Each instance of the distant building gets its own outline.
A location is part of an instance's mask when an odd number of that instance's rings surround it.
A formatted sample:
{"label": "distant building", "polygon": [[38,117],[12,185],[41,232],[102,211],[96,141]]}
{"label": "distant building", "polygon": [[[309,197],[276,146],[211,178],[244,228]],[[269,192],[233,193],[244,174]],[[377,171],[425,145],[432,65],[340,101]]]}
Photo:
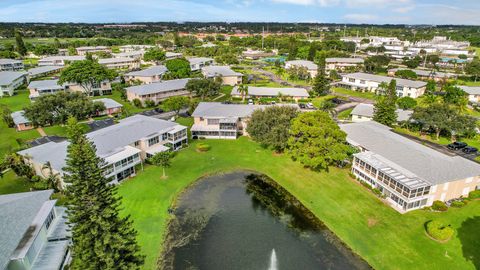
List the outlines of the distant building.
{"label": "distant building", "polygon": [[181,53],[170,52],[166,52],[166,60],[169,60],[178,58],[182,58],[183,56],[183,54]]}
{"label": "distant building", "polygon": [[70,256],[69,250],[70,240],[69,241],[70,233],[67,229],[66,208],[58,206],[56,206],[56,200],[50,200],[53,190],[18,193],[5,195],[0,195],[0,227],[3,233],[0,237],[1,248],[0,251],[0,269],[10,270],[43,269],[63,269],[69,260]]}
{"label": "distant building", "polygon": [[16,71],[24,69],[24,65],[22,61],[21,60],[9,59],[0,59],[0,71]]}
{"label": "distant building", "polygon": [[119,49],[121,53],[125,53],[138,51],[145,50],[143,51],[153,48],[157,46],[149,45],[122,45],[124,46],[120,46]]}
{"label": "distant building", "polygon": [[133,51],[117,53],[113,54],[113,57],[116,58],[129,58],[138,60],[142,59],[145,53],[145,51],[143,50],[139,50],[137,51]]}
{"label": "distant building", "polygon": [[[29,98],[32,100],[46,94],[52,94],[63,91],[80,92],[86,93],[86,90],[81,85],[73,83],[66,83],[62,85],[58,84],[59,79],[54,79],[52,80],[48,80],[32,81],[28,86],[30,93]],[[109,81],[104,81],[93,86],[91,90],[93,95],[100,95],[107,94],[111,93],[111,85]]]}
{"label": "distant building", "polygon": [[127,97],[129,101],[133,101],[135,99],[139,99],[143,104],[148,100],[154,101],[156,105],[161,101],[169,97],[176,96],[186,96],[191,93],[185,89],[187,83],[190,79],[180,79],[164,81],[141,85],[128,87],[126,89]]}
{"label": "distant building", "polygon": [[123,76],[126,82],[136,81],[136,80],[140,81],[145,84],[147,84],[161,81],[163,76],[168,70],[165,66],[161,65],[156,65],[158,66],[153,66],[143,70],[135,71],[127,73]]}
{"label": "distant building", "polygon": [[14,93],[15,89],[24,84],[27,78],[27,74],[26,72],[14,71],[3,71],[1,72],[0,73],[0,97],[7,95],[8,96],[12,96]]}
{"label": "distant building", "polygon": [[394,132],[388,127],[373,121],[339,125],[341,129],[347,134],[347,141],[361,151],[353,156],[352,173],[358,178],[374,188],[378,189],[386,198],[386,200],[393,208],[402,213],[416,209],[429,206],[436,200],[446,201],[461,197],[468,196],[469,192],[480,188],[480,164],[458,155],[449,155],[407,138]]}
{"label": "distant building", "polygon": [[342,81],[337,83],[338,86],[348,88],[353,90],[357,90],[377,93],[380,91],[379,87],[381,83],[390,83],[391,80],[396,80],[396,88],[397,96],[401,97],[408,96],[414,98],[416,98],[424,94],[426,87],[427,82],[409,80],[403,79],[364,73],[351,73],[342,75]]}
{"label": "distant building", "polygon": [[458,86],[460,88],[465,92],[468,94],[468,98],[469,102],[473,103],[478,104],[480,103],[480,87],[459,86]]}
{"label": "distant building", "polygon": [[232,86],[243,83],[242,82],[242,80],[243,74],[234,71],[228,66],[215,66],[211,65],[213,66],[206,66],[201,69],[202,73],[205,77],[206,78],[221,78],[222,82],[222,84],[226,85],[230,85]]}
{"label": "distant building", "polygon": [[318,69],[318,67],[314,62],[306,60],[293,60],[291,61],[286,61],[285,64],[285,69],[290,69],[294,67],[299,67],[306,68],[311,78],[313,78],[317,75]]}
{"label": "distant building", "polygon": [[[309,95],[306,89],[302,88],[287,88],[265,87],[260,87],[248,86],[248,92],[246,97],[253,98],[276,98],[280,96],[293,99],[296,101],[303,99],[309,98]],[[242,97],[242,93],[239,92],[237,85],[232,89],[231,96],[236,98]]]}
{"label": "distant building", "polygon": [[139,59],[131,58],[105,58],[101,59],[98,59],[98,63],[110,69],[126,69],[131,70],[140,68],[140,63]]}
{"label": "distant building", "polygon": [[[354,107],[354,108],[351,113],[351,118],[352,122],[360,122],[371,121],[373,120],[374,112],[374,104],[369,104],[361,103]],[[398,109],[396,110],[397,116],[397,121],[400,122],[408,121],[413,113],[413,111],[411,110],[406,110]]]}
{"label": "distant building", "polygon": [[192,138],[224,139],[235,139],[240,135],[246,135],[247,122],[254,110],[258,109],[262,109],[266,107],[266,105],[225,104],[217,102],[200,102],[192,115],[194,118],[194,123],[191,129],[192,134]]}
{"label": "distant building", "polygon": [[[117,183],[126,178],[135,175],[135,166],[141,164],[148,157],[160,152],[179,149],[188,142],[187,137],[187,127],[177,124],[177,123],[140,115],[135,115],[122,120],[118,123],[86,134],[87,138],[95,144],[96,148],[96,154],[105,161],[104,168],[104,175],[111,180],[111,183]],[[68,141],[63,141],[59,142],[50,142],[17,152],[24,157],[26,162],[32,165],[37,175],[45,175],[44,165],[49,162],[54,173],[58,175],[60,181],[63,177],[64,173],[63,169],[66,165],[67,148],[69,143]],[[64,187],[63,180],[61,185]]]}
{"label": "distant building", "polygon": [[360,58],[326,58],[326,65],[325,69],[328,73],[332,70],[340,71],[344,71],[349,69],[353,69],[360,68],[364,63],[364,59]]}
{"label": "distant building", "polygon": [[242,52],[242,56],[246,59],[255,60],[261,59],[259,58],[271,57],[277,55],[273,52],[266,52],[262,50],[252,50],[248,49],[248,50]]}
{"label": "distant building", "polygon": [[211,65],[214,63],[214,59],[213,58],[199,57],[195,57],[187,59],[190,63],[190,67],[192,71],[196,71],[200,70],[205,66]]}
{"label": "distant building", "polygon": [[86,59],[85,56],[51,56],[40,59],[39,58],[38,65],[41,66],[64,66],[68,63],[70,62],[81,61]]}
{"label": "distant building", "polygon": [[97,115],[111,115],[119,113],[122,111],[123,105],[116,101],[112,99],[108,98],[102,98],[98,99],[94,99],[93,101],[96,102],[100,102],[104,104],[106,108],[105,111],[99,112],[98,111]]}
{"label": "distant building", "polygon": [[418,79],[427,80],[432,79],[438,82],[438,81],[442,81],[448,79],[456,78],[457,76],[456,74],[450,73],[441,72],[428,70],[412,69],[402,69],[396,68],[394,69],[389,69],[388,71],[388,75],[391,76],[395,76],[396,71],[405,70],[410,70],[416,74]]}
{"label": "distant building", "polygon": [[91,53],[104,52],[111,53],[111,49],[109,47],[105,46],[85,46],[83,47],[78,47],[76,48],[77,54],[81,56],[85,56],[87,53]]}
{"label": "distant building", "polygon": [[56,73],[57,73],[63,69],[63,67],[61,66],[40,66],[38,67],[29,69],[27,72],[30,79],[32,79],[42,77]]}
{"label": "distant building", "polygon": [[15,125],[15,127],[17,131],[21,131],[30,130],[34,128],[30,120],[27,119],[24,115],[24,111],[22,110],[20,111],[18,111],[11,113],[11,116]]}

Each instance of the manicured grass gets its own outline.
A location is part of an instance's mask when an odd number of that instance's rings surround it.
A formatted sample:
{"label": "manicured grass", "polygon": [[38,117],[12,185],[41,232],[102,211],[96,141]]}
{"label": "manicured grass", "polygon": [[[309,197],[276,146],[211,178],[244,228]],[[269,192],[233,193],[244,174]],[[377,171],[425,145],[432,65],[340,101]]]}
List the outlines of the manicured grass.
{"label": "manicured grass", "polygon": [[316,97],[312,99],[311,103],[316,107],[318,108],[322,107],[322,103],[326,101],[328,101],[335,98],[335,96],[333,95],[326,95],[324,96]]}
{"label": "manicured grass", "polygon": [[342,88],[334,87],[336,88],[332,88],[332,92],[333,94],[337,93],[354,97],[357,97],[366,99],[375,100],[377,96],[374,93],[370,92],[364,92],[358,91]]}
{"label": "manicured grass", "polygon": [[112,95],[108,95],[92,97],[92,99],[109,98],[114,100],[118,102],[123,105],[122,111],[127,112],[129,116],[144,111],[152,109],[153,108],[140,108],[136,107],[128,101],[124,101],[121,97],[121,93],[118,91],[112,91]]}
{"label": "manicured grass", "polygon": [[[181,191],[200,177],[215,173],[244,169],[254,170],[266,174],[276,181],[296,197],[318,217],[355,252],[367,260],[374,269],[475,269],[474,264],[465,258],[461,247],[469,249],[464,251],[478,263],[479,257],[477,230],[468,219],[480,215],[480,201],[472,201],[463,208],[451,209],[443,213],[437,213],[419,210],[402,215],[386,205],[365,188],[349,177],[347,169],[331,168],[329,172],[313,172],[283,155],[276,155],[243,137],[235,141],[223,140],[204,140],[191,142],[190,147],[179,152],[172,162],[172,167],[167,169],[168,180],[161,179],[161,167],[148,166],[134,178],[120,185],[119,192],[123,199],[124,214],[130,214],[139,233],[138,240],[146,257],[145,269],[154,269],[161,248],[167,222],[170,217],[167,211]],[[423,225],[432,218],[451,225],[457,232],[448,243],[441,244],[427,237]],[[203,153],[195,152],[195,145],[200,142],[211,145],[211,150]]]}
{"label": "manicured grass", "polygon": [[350,119],[350,115],[353,110],[353,108],[349,109],[348,109],[339,113],[337,116],[338,119],[345,120]]}
{"label": "manicured grass", "polygon": [[[419,132],[413,131],[403,128],[395,128],[395,130],[401,133],[407,134],[410,135],[423,139],[439,144],[443,145],[447,145],[453,142],[449,139],[451,138],[443,137],[441,136],[438,141],[434,136],[431,135],[421,136]],[[476,147],[474,148],[480,149],[480,136],[478,135],[472,138],[463,138],[458,141],[460,141],[464,142],[471,146]]]}
{"label": "manicured grass", "polygon": [[24,143],[35,138],[40,137],[40,134],[35,130],[31,130],[18,132],[13,128],[8,128],[4,122],[0,120],[0,158],[3,158],[4,155],[15,151],[20,150],[20,148],[24,147]]}
{"label": "manicured grass", "polygon": [[24,178],[20,178],[16,176],[14,172],[10,170],[10,171],[6,172],[2,179],[1,177],[0,180],[0,195],[4,194],[8,194],[21,192],[25,192],[30,191],[30,189],[33,185],[34,184],[30,182]]}
{"label": "manicured grass", "polygon": [[0,104],[2,104],[7,105],[10,110],[15,111],[21,110],[25,107],[31,103],[29,98],[29,94],[28,90],[24,89],[14,92],[16,93],[12,96],[6,97],[1,97],[0,100]]}

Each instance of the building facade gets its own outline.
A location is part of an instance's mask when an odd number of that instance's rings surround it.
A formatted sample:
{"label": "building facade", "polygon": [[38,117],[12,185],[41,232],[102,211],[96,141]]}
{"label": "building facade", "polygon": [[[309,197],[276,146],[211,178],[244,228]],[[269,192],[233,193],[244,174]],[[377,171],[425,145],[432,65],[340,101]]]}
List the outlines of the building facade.
{"label": "building facade", "polygon": [[[309,98],[309,94],[307,90],[303,88],[287,88],[265,87],[260,87],[248,86],[248,91],[245,97],[252,98],[279,98],[277,97],[285,98],[289,98],[294,100],[298,102],[300,100]],[[237,86],[232,89],[231,95],[232,97],[241,98],[243,97]]]}
{"label": "building facade", "polygon": [[364,59],[360,58],[326,58],[326,63],[325,70],[328,72],[334,70],[338,71],[355,70],[362,67],[364,63]]}
{"label": "building facade", "polygon": [[22,70],[24,69],[24,65],[22,61],[21,60],[9,59],[0,59],[0,71],[15,71]]}
{"label": "building facade", "polygon": [[213,66],[206,66],[201,69],[202,73],[203,74],[205,78],[213,78],[211,79],[221,78],[223,86],[224,85],[229,85],[233,86],[242,83],[242,80],[243,74],[234,71],[228,66],[215,66],[211,65]]}
{"label": "building facade", "polygon": [[0,97],[5,96],[13,96],[16,88],[20,87],[22,85],[26,82],[27,78],[27,74],[26,72],[14,71],[3,71],[1,72],[0,73]]}
{"label": "building facade", "polygon": [[303,67],[301,68],[306,68],[311,78],[313,78],[317,75],[318,71],[318,67],[314,62],[306,60],[293,60],[291,61],[286,61],[285,64],[285,69],[290,69],[296,67],[296,68]]}
{"label": "building facade", "polygon": [[174,96],[187,96],[191,93],[185,89],[187,83],[190,79],[181,79],[164,81],[141,85],[128,87],[126,88],[127,98],[130,101],[137,99],[141,101],[144,105],[147,100],[151,100],[157,104],[167,98]]}
{"label": "building facade", "polygon": [[165,66],[161,65],[156,65],[158,66],[153,66],[143,70],[135,71],[127,73],[124,76],[125,81],[128,82],[139,81],[143,83],[144,84],[148,84],[161,81],[163,76],[168,70]]}

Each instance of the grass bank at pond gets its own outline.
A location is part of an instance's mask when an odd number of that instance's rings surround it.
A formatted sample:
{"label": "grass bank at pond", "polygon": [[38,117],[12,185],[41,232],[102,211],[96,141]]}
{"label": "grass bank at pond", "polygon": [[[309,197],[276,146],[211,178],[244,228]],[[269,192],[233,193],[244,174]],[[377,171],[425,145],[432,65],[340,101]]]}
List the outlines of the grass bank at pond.
{"label": "grass bank at pond", "polygon": [[[217,172],[223,172],[241,169],[254,170],[267,175],[276,181],[297,198],[342,240],[376,269],[475,269],[474,263],[479,264],[480,255],[475,241],[479,241],[477,228],[466,220],[480,220],[480,201],[474,201],[462,208],[456,209],[452,208],[444,213],[417,211],[402,215],[385,205],[366,189],[350,179],[347,170],[332,168],[329,173],[318,173],[305,169],[299,164],[282,155],[276,155],[243,137],[236,141],[220,140],[205,140],[211,147],[210,152],[196,153],[194,141],[188,149],[181,150],[173,160],[171,168],[167,169],[168,180],[161,179],[161,168],[149,166],[134,178],[122,184],[118,189],[123,198],[124,213],[132,216],[135,227],[139,232],[138,240],[146,257],[145,269],[154,269],[157,258],[160,252],[168,218],[167,210],[178,194],[186,187],[200,177]],[[457,232],[448,243],[441,244],[428,238],[425,233],[424,223],[434,218],[452,226]],[[470,260],[465,259],[464,254],[468,254]]]}

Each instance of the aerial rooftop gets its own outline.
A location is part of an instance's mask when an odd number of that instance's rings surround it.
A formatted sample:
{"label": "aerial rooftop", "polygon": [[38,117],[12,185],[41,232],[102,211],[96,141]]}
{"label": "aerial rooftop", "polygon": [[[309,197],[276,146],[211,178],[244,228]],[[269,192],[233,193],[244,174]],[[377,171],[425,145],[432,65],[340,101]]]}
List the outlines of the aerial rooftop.
{"label": "aerial rooftop", "polygon": [[169,70],[163,65],[156,65],[158,66],[153,66],[143,70],[135,71],[127,73],[124,75],[131,76],[147,77],[159,75],[163,74]]}
{"label": "aerial rooftop", "polygon": [[389,84],[392,79],[396,80],[397,85],[400,86],[416,88],[420,88],[426,86],[426,82],[410,80],[400,78],[396,78],[385,76],[378,75],[359,72],[355,73],[353,73],[342,75],[343,76],[349,78],[351,78],[361,80],[372,81],[380,83],[384,82]]}
{"label": "aerial rooftop", "polygon": [[125,89],[129,92],[130,92],[134,93],[138,95],[144,95],[162,92],[166,92],[176,90],[184,89],[187,83],[187,82],[191,79],[188,78],[184,79],[180,79],[157,82],[135,86],[128,87]]}

